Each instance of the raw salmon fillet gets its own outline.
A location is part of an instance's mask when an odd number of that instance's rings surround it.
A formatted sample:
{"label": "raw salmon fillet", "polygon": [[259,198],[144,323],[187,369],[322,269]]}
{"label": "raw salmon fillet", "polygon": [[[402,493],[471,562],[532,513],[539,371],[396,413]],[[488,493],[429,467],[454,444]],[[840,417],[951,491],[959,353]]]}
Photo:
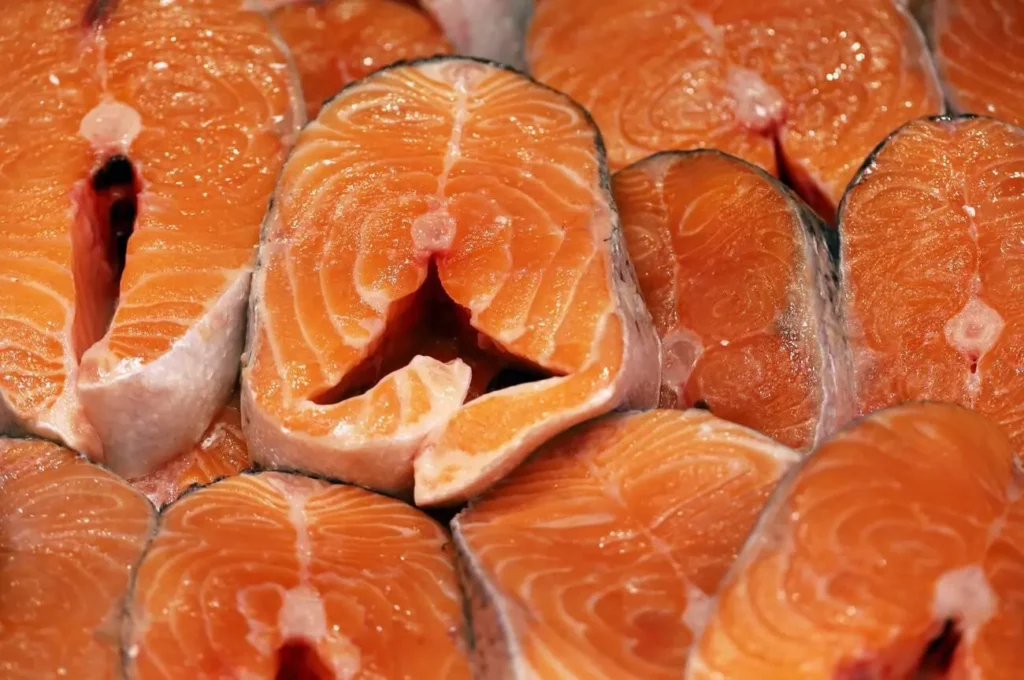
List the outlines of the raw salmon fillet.
{"label": "raw salmon fillet", "polygon": [[1024,125],[1024,3],[1019,0],[935,0],[931,8],[931,35],[936,65],[952,108],[957,112],[989,115],[1018,125]]}
{"label": "raw salmon fillet", "polygon": [[475,643],[474,660],[477,678],[674,678],[681,675],[688,646],[701,625],[720,580],[745,540],[775,483],[798,455],[764,436],[701,411],[655,411],[616,415],[585,424],[553,440],[480,500],[474,502],[452,522],[470,604]]}
{"label": "raw salmon fillet", "polygon": [[818,449],[777,488],[757,527],[718,592],[715,608],[691,653],[685,677],[689,680],[828,680],[870,678],[881,680],[1019,679],[1024,666],[1024,474],[1016,465],[1009,440],[993,422],[958,406],[938,404],[910,404],[873,414],[848,428]]}
{"label": "raw salmon fillet", "polygon": [[[337,478],[393,494],[407,494],[414,484],[417,504],[454,504],[480,492],[508,472],[541,443],[573,425],[619,407],[651,408],[657,401],[660,364],[657,338],[637,289],[609,189],[599,135],[584,111],[566,97],[510,70],[474,60],[446,57],[395,66],[378,72],[342,91],[303,131],[282,174],[261,251],[261,265],[255,279],[247,364],[243,367],[242,419],[253,460],[265,466],[296,469]],[[493,391],[464,404],[473,382],[472,358],[435,359],[416,345],[445,312],[458,320],[452,333],[471,336],[473,347],[546,378]]]}
{"label": "raw salmon fillet", "polygon": [[427,516],[400,502],[361,489],[283,473],[270,472],[228,478],[188,494],[169,506],[138,570],[129,610],[132,625],[127,635],[128,678],[244,678],[248,680],[296,678],[400,678],[469,680],[469,668],[463,640],[464,626],[454,562],[446,532]]}
{"label": "raw salmon fillet", "polygon": [[10,65],[0,105],[0,333],[0,431],[29,432],[64,442],[128,477],[148,472],[197,441],[229,394],[239,368],[247,294],[262,220],[286,148],[302,116],[286,58],[263,15],[245,10],[240,0],[123,0],[119,2],[52,0],[10,3],[5,9],[0,62]]}
{"label": "raw salmon fillet", "polygon": [[382,67],[397,61],[450,53],[452,48],[437,25],[423,12],[405,3],[388,0],[314,0],[306,2],[289,2],[272,13],[273,22],[290,49],[301,78],[308,118],[314,118],[325,101],[332,97],[344,86]]}
{"label": "raw salmon fillet", "polygon": [[836,310],[835,270],[829,245],[838,246],[813,213],[772,177],[749,164],[716,151],[658,153],[615,174],[613,186],[628,250],[637,272],[641,290],[662,342],[662,407],[704,406],[719,416],[761,431],[790,447],[809,448],[847,420],[851,407],[848,359]]}
{"label": "raw salmon fillet", "polygon": [[163,507],[176,499],[191,487],[207,485],[220,478],[236,474],[251,467],[247,449],[241,426],[241,417],[237,393],[229,403],[220,410],[198,443],[190,449],[149,474],[132,480],[133,486],[142,491],[158,507]]}
{"label": "raw salmon fillet", "polygon": [[155,524],[155,512],[145,497],[111,472],[92,464],[56,444],[35,440],[0,439],[0,676],[8,680],[40,680],[45,678],[98,679],[120,677],[121,614],[132,573]]}
{"label": "raw salmon fillet", "polygon": [[569,94],[592,113],[607,141],[610,167],[616,170],[661,150],[713,147],[745,159],[775,174],[782,173],[823,216],[831,220],[843,190],[873,146],[898,125],[917,116],[942,113],[942,97],[923,38],[907,10],[892,0],[605,0],[583,3],[572,0],[546,0],[538,5],[528,34],[527,60],[536,78]]}
{"label": "raw salmon fillet", "polygon": [[969,117],[915,121],[900,129],[872,156],[844,199],[839,219],[844,324],[853,357],[858,411],[864,413],[906,401],[927,400],[957,403],[977,409],[1005,427],[1018,448],[1024,446],[1024,378],[1019,370],[1024,342],[1024,272],[1016,265],[1023,251],[1024,196],[1020,177],[1024,176],[1024,130],[990,119]]}

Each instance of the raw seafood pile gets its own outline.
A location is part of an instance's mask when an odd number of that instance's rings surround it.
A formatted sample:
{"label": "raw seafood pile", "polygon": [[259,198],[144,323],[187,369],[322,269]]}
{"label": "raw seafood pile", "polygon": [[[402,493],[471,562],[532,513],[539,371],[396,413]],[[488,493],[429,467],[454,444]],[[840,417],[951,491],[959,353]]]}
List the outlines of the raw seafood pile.
{"label": "raw seafood pile", "polygon": [[0,12],[0,54],[10,66],[0,98],[0,541],[0,678],[483,679],[1024,680],[1024,129],[1024,2],[1003,0],[35,0]]}

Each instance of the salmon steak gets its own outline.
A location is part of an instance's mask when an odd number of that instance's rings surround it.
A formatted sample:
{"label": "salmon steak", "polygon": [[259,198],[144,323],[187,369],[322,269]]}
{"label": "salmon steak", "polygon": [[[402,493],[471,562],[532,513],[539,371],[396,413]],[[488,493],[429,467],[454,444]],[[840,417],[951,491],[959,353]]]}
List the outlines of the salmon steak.
{"label": "salmon steak", "polygon": [[159,468],[144,476],[131,480],[132,485],[144,493],[159,508],[172,502],[193,486],[204,486],[221,478],[237,474],[251,467],[246,444],[242,431],[238,395],[234,394],[229,403],[220,410],[198,443]]}
{"label": "salmon steak", "polygon": [[917,120],[896,131],[869,160],[844,199],[839,219],[844,324],[853,359],[853,383],[860,414],[907,401],[926,400],[956,403],[979,410],[1005,427],[1018,449],[1024,446],[1024,380],[1019,369],[1024,339],[1024,309],[1020,296],[1024,273],[1016,263],[1023,252],[1024,196],[1021,191],[1024,172],[1024,130],[991,119],[969,117]]}
{"label": "salmon steak", "polygon": [[[509,472],[540,444],[577,423],[618,408],[652,408],[657,402],[660,366],[658,341],[628,259],[609,186],[600,137],[586,113],[566,97],[506,68],[466,58],[443,57],[384,68],[344,90],[303,130],[282,172],[262,245],[252,301],[247,359],[242,374],[243,424],[252,460],[269,468],[294,469],[351,482],[390,494],[413,495],[419,505],[455,504],[477,494]],[[457,340],[467,356],[434,356],[423,346],[425,336],[441,332]],[[474,363],[493,373],[481,351],[504,367],[472,401]]]}
{"label": "salmon steak", "polygon": [[323,103],[332,97],[346,85],[394,62],[452,52],[452,48],[435,22],[423,12],[405,3],[389,0],[310,0],[303,2],[290,2],[273,11],[272,19],[280,34],[289,47],[301,79],[308,118],[315,118]]}
{"label": "salmon steak", "polygon": [[934,0],[931,6],[930,30],[936,67],[943,82],[947,98],[956,112],[988,115],[1024,127],[1024,4],[1018,0]]}
{"label": "salmon steak", "polygon": [[641,290],[661,340],[663,361],[661,406],[666,407],[704,407],[723,418],[751,427],[789,446],[805,450],[825,438],[848,419],[851,407],[849,364],[836,309],[838,295],[833,253],[838,254],[834,236],[800,200],[762,170],[716,150],[659,153],[616,173],[612,182],[628,251],[635,266]]}
{"label": "salmon steak", "polygon": [[754,525],[766,499],[785,470],[797,460],[797,453],[755,432],[700,411],[655,410],[642,413],[618,414],[587,423],[556,438],[454,520],[453,529],[473,624],[475,678],[544,678],[673,679],[681,676],[690,640],[699,631],[719,582]]}
{"label": "salmon steak", "polygon": [[302,120],[301,101],[286,56],[262,14],[245,10],[239,0],[194,0],[172,3],[160,0],[12,2],[4,11],[0,61],[13,66],[0,101],[0,345],[0,432],[33,434],[60,441],[128,477],[147,473],[197,441],[228,397],[239,370],[247,295],[263,218],[285,151]]}
{"label": "salmon steak", "polygon": [[713,612],[691,652],[685,677],[689,680],[825,680],[867,678],[882,680],[936,680],[940,678],[1018,679],[1024,664],[1024,475],[1016,463],[1011,443],[1001,429],[983,416],[957,405],[909,404],[877,412],[853,424],[820,447],[779,485],[757,525],[719,590]]}
{"label": "salmon steak", "polygon": [[163,511],[160,526],[139,567],[128,611],[130,624],[126,637],[127,676],[133,678],[237,678],[274,680],[288,678],[407,678],[469,680],[469,665],[463,641],[463,620],[455,567],[447,533],[429,517],[399,501],[356,488],[278,472],[231,477],[187,494]]}
{"label": "salmon steak", "polygon": [[921,32],[905,8],[892,0],[837,1],[833,0],[602,0],[584,3],[568,0],[545,0],[537,5],[527,38],[527,61],[534,77],[566,93],[590,110],[607,141],[610,167],[615,171],[660,150],[716,147],[784,177],[810,205],[831,222],[844,189],[867,154],[895,127],[915,117],[943,113],[942,95]]}
{"label": "salmon steak", "polygon": [[64,677],[79,680],[120,677],[121,616],[131,576],[155,525],[155,512],[146,498],[114,474],[53,443],[36,440],[0,439],[0,676],[8,680],[35,680]]}

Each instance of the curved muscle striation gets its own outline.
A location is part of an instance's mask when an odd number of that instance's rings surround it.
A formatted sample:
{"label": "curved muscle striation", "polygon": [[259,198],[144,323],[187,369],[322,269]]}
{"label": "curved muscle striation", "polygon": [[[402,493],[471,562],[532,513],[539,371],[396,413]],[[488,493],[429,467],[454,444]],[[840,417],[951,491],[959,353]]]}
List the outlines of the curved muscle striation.
{"label": "curved muscle striation", "polygon": [[576,428],[542,447],[536,455],[454,520],[453,529],[467,588],[475,641],[474,660],[478,677],[543,678],[671,679],[680,677],[689,645],[700,627],[722,576],[745,540],[775,483],[797,456],[794,452],[754,432],[701,411],[653,411],[605,417]]}
{"label": "curved muscle striation", "polygon": [[[385,69],[341,92],[303,132],[282,174],[262,251],[251,316],[249,361],[243,372],[243,408],[250,451],[256,462],[324,474],[392,493],[407,493],[414,482],[418,503],[449,503],[474,495],[504,475],[543,441],[579,422],[624,405],[654,406],[660,365],[657,340],[637,290],[608,188],[597,134],[585,113],[567,98],[509,70],[462,58],[441,58]],[[459,358],[444,362],[421,354],[364,387],[359,377],[417,334],[408,319],[422,314],[424,285],[434,269],[443,294],[465,315],[478,343],[555,377],[491,392],[464,404],[474,370]]]}
{"label": "curved muscle striation", "polygon": [[818,449],[777,488],[758,525],[719,590],[713,613],[692,651],[685,676],[688,680],[831,680],[837,678],[976,678],[1012,680],[1024,665],[1024,589],[1024,475],[1018,467],[1008,438],[990,421],[961,407],[941,404],[909,404],[876,413],[852,425]]}

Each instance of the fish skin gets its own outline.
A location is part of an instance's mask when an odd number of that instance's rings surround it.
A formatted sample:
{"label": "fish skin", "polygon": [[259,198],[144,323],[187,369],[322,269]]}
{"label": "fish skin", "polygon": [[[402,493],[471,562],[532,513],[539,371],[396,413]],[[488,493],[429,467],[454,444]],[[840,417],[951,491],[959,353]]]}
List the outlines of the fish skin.
{"label": "fish skin", "polygon": [[[845,186],[871,147],[895,126],[919,115],[943,113],[941,91],[921,33],[905,7],[890,0],[833,3],[826,0],[785,0],[718,2],[691,0],[602,0],[584,6],[569,0],[547,0],[538,7],[527,37],[527,60],[536,78],[568,93],[592,112],[608,141],[610,165],[614,171],[661,150],[716,147],[776,174],[784,172],[803,198],[830,223]],[[886,64],[899,64],[906,72],[888,73]],[[852,78],[863,79],[844,90],[845,83]],[[847,58],[848,49],[863,56]]]}
{"label": "fish skin", "polygon": [[[718,592],[715,609],[689,656],[686,680],[808,680],[861,677],[912,678],[929,643],[951,619],[962,637],[947,676],[1012,679],[1024,660],[1020,644],[1020,580],[1012,577],[1024,570],[1024,473],[1005,434],[992,421],[959,406],[936,403],[910,403],[873,413],[849,425],[788,473],[774,494]],[[869,537],[847,524],[858,521],[873,522]],[[909,555],[905,545],[918,546]]]}
{"label": "fish skin", "polygon": [[219,412],[195,446],[177,456],[161,467],[144,476],[130,480],[133,486],[145,494],[156,507],[162,508],[175,500],[193,486],[205,486],[221,478],[239,473],[251,467],[245,440],[241,427],[241,416],[237,392]]}
{"label": "fish skin", "polygon": [[[265,17],[232,0],[196,0],[186,5],[149,0],[127,0],[105,7],[100,27],[82,25],[83,3],[60,0],[45,7],[19,2],[4,18],[23,36],[50,26],[55,46],[25,65],[36,77],[22,79],[37,98],[45,86],[61,94],[59,123],[40,124],[14,106],[1,126],[14,159],[42,139],[62,147],[61,164],[41,164],[30,173],[5,168],[3,176],[47,189],[47,225],[29,217],[38,206],[8,181],[0,188],[8,207],[0,216],[7,234],[20,219],[19,244],[0,265],[0,275],[50,290],[48,306],[22,310],[5,304],[5,343],[0,362],[12,378],[0,388],[0,422],[8,432],[29,432],[64,442],[126,477],[147,473],[196,441],[228,395],[239,368],[245,305],[264,207],[285,148],[303,121],[297,78]],[[126,155],[135,167],[139,189],[137,214],[112,322],[95,317],[111,291],[86,287],[89,277],[111,278],[104,263],[92,261],[102,244],[89,241],[88,184],[91,173],[111,154]],[[215,40],[220,35],[235,37],[234,45],[244,45],[247,73],[237,66],[244,58]],[[176,79],[198,69],[209,88],[190,89]],[[236,97],[263,98],[262,106],[240,106]],[[40,348],[27,359],[14,343]],[[16,40],[4,40],[0,50],[19,48]],[[191,61],[198,52],[208,58],[202,65]],[[46,374],[38,368],[43,360],[50,362]],[[183,99],[192,101],[182,114]]]}
{"label": "fish skin", "polygon": [[436,18],[455,45],[458,53],[502,63],[518,69],[525,69],[524,41],[528,25],[532,16],[534,0],[422,0],[422,6]]}
{"label": "fish skin", "polygon": [[425,515],[401,502],[355,487],[279,472],[262,472],[231,477],[187,493],[163,511],[161,525],[140,564],[128,606],[126,675],[132,678],[201,677],[284,678],[279,654],[286,642],[304,642],[332,677],[403,677],[469,680],[463,621],[454,561],[444,529]]}
{"label": "fish skin", "polygon": [[[852,396],[847,387],[852,372],[838,313],[836,256],[830,243],[831,230],[791,191],[761,169],[717,150],[660,152],[619,171],[614,178],[615,193],[627,241],[662,343],[663,368],[660,406],[689,408],[701,402],[717,415],[758,430],[791,447],[805,450],[824,440],[853,415]],[[771,277],[779,275],[779,258],[787,258],[786,285],[780,288]],[[727,375],[740,376],[738,384],[729,385],[720,381]],[[719,307],[725,311],[719,322],[708,319]],[[782,253],[776,241],[789,240],[789,252]],[[741,269],[743,273],[730,279],[726,272]],[[761,257],[753,262],[741,262],[742,257]],[[768,345],[751,342],[760,336]],[[709,205],[710,216],[700,211]]]}
{"label": "fish skin", "polygon": [[919,14],[923,26],[927,26],[937,70],[952,112],[991,116],[1019,126],[1024,126],[1024,63],[1020,56],[1024,41],[1024,6],[1015,0],[928,0]]}
{"label": "fish skin", "polygon": [[677,678],[682,673],[686,650],[702,622],[701,612],[754,523],[771,489],[787,468],[799,460],[798,454],[766,437],[702,411],[654,411],[610,415],[574,428],[543,446],[533,457],[456,517],[452,525],[474,636],[473,662],[476,678]]}
{"label": "fish skin", "polygon": [[[856,412],[862,414],[907,401],[943,401],[976,409],[1004,427],[1019,451],[1024,445],[1024,433],[1019,426],[1020,395],[1024,389],[1016,370],[1021,339],[1016,302],[1021,281],[1015,268],[1012,248],[1018,215],[1024,215],[1024,204],[1017,195],[1013,178],[1024,169],[1024,130],[994,119],[975,116],[923,118],[898,128],[868,157],[840,205],[839,222],[843,326],[852,354]],[[908,267],[897,258],[911,246],[916,255]]]}
{"label": "fish skin", "polygon": [[[312,391],[331,388],[373,349],[379,321],[374,315],[356,325],[354,319],[345,322],[352,345],[346,348],[334,329],[328,339],[317,338],[317,353],[330,358],[338,373],[323,374],[326,364],[313,365],[313,347],[306,336],[290,341],[285,332],[292,332],[272,315],[292,314],[293,297],[282,297],[291,285],[284,276],[283,264],[268,266],[270,262],[284,263],[286,258],[304,257],[305,248],[297,250],[282,239],[296,228],[282,214],[282,196],[294,201],[290,184],[314,171],[306,169],[300,174],[298,157],[316,159],[314,142],[337,134],[338,116],[343,116],[342,104],[379,91],[380,86],[404,88],[402,97],[416,97],[410,88],[437,88],[447,69],[464,69],[483,84],[495,83],[494,87],[521,87],[543,99],[550,97],[574,117],[587,122],[586,114],[560,95],[532,83],[516,73],[486,62],[462,58],[435,58],[389,67],[343,90],[304,132],[285,170],[261,249],[260,265],[254,281],[248,346],[242,377],[243,422],[253,461],[275,468],[302,470],[365,485],[390,494],[408,495],[415,480],[417,504],[430,505],[454,503],[485,488],[525,457],[535,445],[572,425],[591,416],[617,408],[642,408],[656,405],[660,359],[657,339],[639,294],[611,199],[608,175],[600,162],[601,146],[599,135],[587,123],[588,149],[596,171],[592,191],[596,201],[588,222],[588,229],[608,229],[608,251],[601,253],[601,269],[595,269],[588,282],[610,297],[608,318],[614,321],[608,342],[621,343],[615,368],[595,363],[587,371],[518,386],[479,397],[458,409],[461,399],[447,402],[440,412],[431,412],[429,427],[415,430],[415,435],[399,439],[401,447],[392,447],[393,435],[386,439],[374,434],[357,420],[354,409],[373,403],[384,404],[392,387],[382,385],[389,380],[408,381],[409,369],[397,370],[364,395],[328,406],[318,406],[310,401]],[[424,475],[453,451],[455,457],[464,456],[464,441],[480,442],[480,438],[453,431],[453,426],[469,423],[489,429],[492,434],[506,432],[492,427],[496,413],[510,414],[513,407],[523,411],[529,402],[527,395],[556,399],[577,383],[590,395],[570,403],[556,416],[540,417],[536,408],[529,409],[529,419],[504,448],[475,467],[456,483],[429,490],[423,486]],[[487,320],[493,304],[486,304],[473,311],[472,325],[508,355],[522,354],[523,339],[495,341],[496,332],[507,319]],[[480,294],[459,281],[460,270],[441,259],[438,265],[439,277],[458,306],[471,309],[475,303],[467,296]],[[426,273],[422,259],[408,265],[400,292],[381,292],[389,305],[416,290]],[[448,364],[447,392],[465,387],[458,364]],[[292,360],[273,347],[287,340],[287,350],[310,358]],[[573,363],[551,361],[556,375],[573,370]],[[302,313],[312,320],[321,312],[316,302],[303,308]],[[405,301],[398,306],[395,319],[412,303]],[[334,290],[335,300],[356,292]],[[403,415],[394,428],[413,422]],[[345,423],[346,432],[335,436],[339,422]],[[357,418],[368,418],[379,411],[364,411]],[[395,225],[395,239],[407,238]],[[299,272],[315,265],[295,264]],[[459,254],[460,242],[456,240],[451,251]],[[284,391],[271,385],[283,381]],[[454,295],[451,289],[454,284],[460,286]],[[366,154],[376,153],[369,146]],[[592,243],[593,233],[585,237]]]}
{"label": "fish skin", "polygon": [[65,677],[86,680],[120,677],[120,626],[123,603],[135,567],[156,524],[156,513],[147,499],[114,474],[53,443],[40,440],[0,439],[0,551],[2,555],[3,593],[0,609],[0,676],[8,680],[36,680]]}
{"label": "fish skin", "polygon": [[147,474],[201,437],[218,406],[226,401],[237,378],[244,337],[244,312],[248,297],[251,273],[243,270],[214,304],[212,308],[159,358],[145,365],[123,361],[105,370],[95,368],[106,349],[101,348],[87,352],[82,361],[90,361],[80,374],[79,393],[85,413],[104,443],[104,462],[119,474],[129,478]]}

